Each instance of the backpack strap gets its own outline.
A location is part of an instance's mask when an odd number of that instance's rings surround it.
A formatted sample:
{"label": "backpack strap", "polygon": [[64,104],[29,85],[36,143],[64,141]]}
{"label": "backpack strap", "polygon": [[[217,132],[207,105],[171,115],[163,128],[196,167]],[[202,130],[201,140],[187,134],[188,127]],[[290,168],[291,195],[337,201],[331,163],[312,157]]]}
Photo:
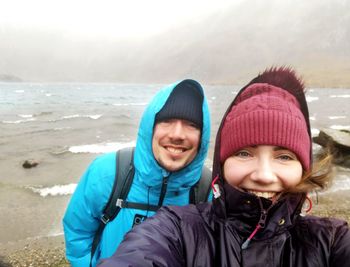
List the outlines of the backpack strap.
{"label": "backpack strap", "polygon": [[193,186],[192,187],[190,193],[190,203],[193,204],[197,204],[201,202],[205,202],[208,201],[208,197],[210,193],[211,188],[212,174],[212,173],[209,168],[204,165],[202,169],[201,176],[198,182]]}
{"label": "backpack strap", "polygon": [[116,171],[115,178],[111,193],[108,201],[103,211],[102,215],[100,219],[100,223],[94,237],[92,244],[91,251],[91,255],[90,266],[92,266],[92,260],[96,250],[101,238],[103,230],[108,222],[113,220],[118,214],[122,206],[123,205],[118,205],[120,202],[120,200],[124,200],[127,196],[133,181],[135,171],[133,163],[134,147],[129,147],[118,150],[116,156]]}

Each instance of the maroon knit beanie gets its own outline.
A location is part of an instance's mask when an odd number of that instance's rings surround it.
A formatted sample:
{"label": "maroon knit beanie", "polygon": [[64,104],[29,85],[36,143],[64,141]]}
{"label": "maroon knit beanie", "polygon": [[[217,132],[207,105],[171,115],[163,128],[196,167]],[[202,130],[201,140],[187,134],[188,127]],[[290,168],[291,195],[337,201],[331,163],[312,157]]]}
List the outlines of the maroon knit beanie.
{"label": "maroon knit beanie", "polygon": [[310,170],[310,150],[311,142],[306,122],[298,101],[291,93],[281,88],[265,83],[253,83],[246,88],[236,99],[234,104],[225,119],[221,134],[220,155],[221,164],[238,150],[247,146],[262,145],[271,145],[283,147],[288,149],[295,153],[302,165],[304,170]]}

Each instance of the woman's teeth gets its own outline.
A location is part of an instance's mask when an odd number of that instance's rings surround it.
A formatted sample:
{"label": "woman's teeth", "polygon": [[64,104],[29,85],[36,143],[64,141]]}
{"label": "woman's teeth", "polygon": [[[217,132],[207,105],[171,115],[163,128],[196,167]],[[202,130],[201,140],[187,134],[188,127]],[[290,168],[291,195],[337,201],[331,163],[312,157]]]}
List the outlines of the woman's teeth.
{"label": "woman's teeth", "polygon": [[259,197],[262,197],[267,199],[271,199],[276,196],[276,192],[263,192],[251,190],[246,190],[250,193],[254,194]]}

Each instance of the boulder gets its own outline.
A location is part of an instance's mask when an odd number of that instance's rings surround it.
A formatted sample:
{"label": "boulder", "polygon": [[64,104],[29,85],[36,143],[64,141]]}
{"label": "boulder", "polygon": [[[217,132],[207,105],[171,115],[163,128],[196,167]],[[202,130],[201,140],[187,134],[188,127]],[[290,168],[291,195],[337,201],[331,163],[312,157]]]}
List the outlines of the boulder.
{"label": "boulder", "polygon": [[29,168],[36,167],[39,163],[38,161],[30,159],[31,160],[25,160],[23,164],[22,165],[23,168]]}
{"label": "boulder", "polygon": [[350,131],[346,130],[323,129],[319,131],[319,136],[313,137],[313,141],[318,144],[324,147],[329,147],[334,157],[334,163],[341,166],[345,167],[350,168]]}

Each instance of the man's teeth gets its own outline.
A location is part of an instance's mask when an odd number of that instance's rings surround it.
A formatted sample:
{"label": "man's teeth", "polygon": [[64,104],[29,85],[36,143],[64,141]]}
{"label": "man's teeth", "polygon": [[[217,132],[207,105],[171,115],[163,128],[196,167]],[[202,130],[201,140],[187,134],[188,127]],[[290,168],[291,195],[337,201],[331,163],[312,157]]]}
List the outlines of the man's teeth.
{"label": "man's teeth", "polygon": [[262,192],[250,190],[248,190],[248,192],[254,194],[259,197],[263,197],[264,198],[269,199],[273,198],[276,194],[276,192]]}
{"label": "man's teeth", "polygon": [[167,150],[173,153],[180,153],[184,152],[184,149],[180,148],[167,147]]}

